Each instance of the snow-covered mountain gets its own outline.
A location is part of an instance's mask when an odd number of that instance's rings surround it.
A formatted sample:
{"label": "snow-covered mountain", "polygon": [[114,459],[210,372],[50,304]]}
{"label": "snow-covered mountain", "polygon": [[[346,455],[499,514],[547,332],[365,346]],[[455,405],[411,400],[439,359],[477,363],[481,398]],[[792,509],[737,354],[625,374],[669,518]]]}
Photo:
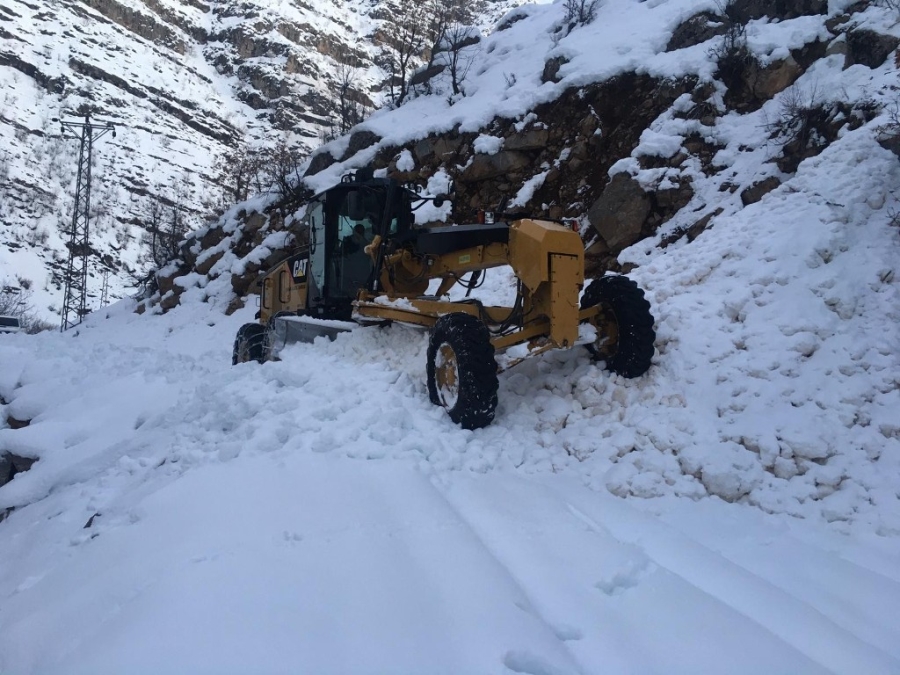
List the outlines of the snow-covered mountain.
{"label": "snow-covered mountain", "polygon": [[[341,81],[349,84],[349,96],[362,113],[384,104],[385,72],[373,63],[393,25],[396,8],[387,2],[290,2],[240,1],[191,2],[175,0],[65,0],[50,2],[15,0],[0,8],[0,285],[29,286],[36,311],[51,320],[62,306],[62,272],[67,258],[78,151],[77,138],[62,135],[58,119],[81,121],[88,111],[98,123],[114,122],[117,132],[98,141],[94,153],[89,307],[99,307],[104,268],[111,271],[110,288],[113,299],[134,292],[134,273],[147,270],[141,240],[155,202],[160,202],[166,227],[174,212],[191,231],[235,201],[235,187],[228,174],[234,163],[263,148],[287,147],[298,163],[334,125]],[[478,29],[485,30],[515,2],[476,2]],[[265,176],[249,189],[267,190]]]}
{"label": "snow-covered mountain", "polygon": [[[716,2],[605,0],[585,26],[566,22],[566,3],[519,8],[483,41],[458,96],[443,72],[426,92],[319,149],[305,168],[305,190],[322,190],[347,171],[368,165],[443,192],[452,180],[461,217],[504,196],[534,213],[580,218],[595,270],[624,269],[645,290],[656,320],[657,350],[650,372],[632,381],[613,376],[579,350],[546,353],[501,374],[497,418],[487,429],[463,431],[428,401],[424,371],[427,336],[406,326],[353,330],[334,341],[289,347],[278,362],[229,366],[232,337],[256,310],[249,280],[277,255],[303,206],[270,195],[241,203],[191,237],[161,278],[156,298],[118,302],[66,334],[0,335],[0,475],[12,476],[0,495],[0,672],[619,673],[900,673],[900,424],[900,250],[896,108],[898,15],[890,6],[844,1],[734,2],[724,17]],[[487,303],[511,293],[510,276],[491,271],[480,293]]]}

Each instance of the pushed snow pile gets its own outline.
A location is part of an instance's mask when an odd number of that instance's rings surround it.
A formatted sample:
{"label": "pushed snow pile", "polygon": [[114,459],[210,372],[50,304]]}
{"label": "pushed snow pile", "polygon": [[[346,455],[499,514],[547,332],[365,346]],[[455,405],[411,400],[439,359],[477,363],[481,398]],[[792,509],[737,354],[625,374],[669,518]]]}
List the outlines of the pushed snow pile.
{"label": "pushed snow pile", "polygon": [[[650,373],[633,381],[610,375],[579,350],[554,353],[522,364],[502,376],[496,423],[474,434],[456,428],[440,409],[428,403],[424,375],[426,334],[413,328],[359,329],[334,341],[288,348],[283,361],[256,368],[228,366],[232,335],[253,309],[225,319],[213,305],[198,301],[158,318],[136,317],[124,306],[108,319],[94,318],[75,334],[7,337],[1,346],[6,364],[0,385],[9,417],[33,422],[25,429],[0,431],[5,449],[42,460],[0,492],[0,508],[19,507],[127,457],[148,455],[147,468],[233,457],[244,451],[315,452],[358,458],[408,461],[435,471],[515,468],[530,472],[571,472],[595,489],[642,497],[714,495],[730,502],[742,501],[767,511],[851,523],[879,533],[900,533],[900,510],[895,477],[900,469],[897,321],[900,304],[895,275],[900,243],[889,223],[885,186],[900,179],[896,158],[860,132],[805,163],[797,176],[762,202],[718,223],[694,243],[664,249],[631,249],[630,256],[644,263],[632,275],[646,291],[657,320],[658,354]],[[490,295],[508,293],[509,280],[494,274]]]}
{"label": "pushed snow pile", "polygon": [[[815,512],[830,520],[860,520],[896,532],[898,451],[900,439],[898,379],[900,372],[900,302],[895,274],[900,243],[885,208],[885,188],[900,181],[896,159],[861,133],[809,160],[791,182],[765,200],[720,223],[693,243],[659,257],[637,271],[636,277],[648,290],[659,321],[659,370],[665,372],[671,410],[660,411],[647,426],[645,448],[660,451],[654,461],[626,455],[606,482],[615,492],[654,495],[668,491],[672,471],[696,476],[708,492],[729,500],[744,498],[768,511],[807,515]],[[889,524],[878,515],[886,504],[893,513]]]}

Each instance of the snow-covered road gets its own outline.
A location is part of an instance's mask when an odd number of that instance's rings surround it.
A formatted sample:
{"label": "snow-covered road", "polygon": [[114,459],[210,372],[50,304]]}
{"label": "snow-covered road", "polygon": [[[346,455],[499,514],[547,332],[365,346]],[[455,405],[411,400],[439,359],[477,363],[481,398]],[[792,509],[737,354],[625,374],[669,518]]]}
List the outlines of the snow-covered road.
{"label": "snow-covered road", "polygon": [[18,562],[32,567],[18,588],[4,588],[3,635],[7,672],[99,672],[532,673],[895,673],[900,662],[895,611],[900,592],[895,565],[872,548],[831,537],[812,528],[773,521],[740,507],[659,504],[666,515],[651,514],[563,479],[455,475],[437,488],[419,472],[391,465],[293,456],[249,456],[180,477],[149,496],[133,495],[82,532],[72,518],[56,514],[58,532],[67,524],[79,535]]}
{"label": "snow-covered road", "polygon": [[246,315],[224,318],[207,306],[148,320],[118,306],[74,335],[17,336],[0,344],[4,367],[0,386],[8,416],[33,420],[26,429],[0,429],[2,448],[42,460],[0,490],[0,507],[19,506],[0,526],[0,673],[210,672],[413,673],[890,673],[899,673],[900,540],[876,535],[865,520],[843,535],[818,519],[802,520],[712,498],[700,499],[703,482],[680,471],[665,494],[623,500],[608,493],[600,477],[615,477],[621,447],[652,458],[661,453],[644,432],[671,440],[668,412],[690,407],[667,389],[668,367],[635,382],[612,378],[579,351],[549,355],[503,377],[497,423],[477,432],[462,431],[428,401],[423,383],[425,334],[410,328],[368,329],[289,349],[281,363],[230,367],[228,339]]}

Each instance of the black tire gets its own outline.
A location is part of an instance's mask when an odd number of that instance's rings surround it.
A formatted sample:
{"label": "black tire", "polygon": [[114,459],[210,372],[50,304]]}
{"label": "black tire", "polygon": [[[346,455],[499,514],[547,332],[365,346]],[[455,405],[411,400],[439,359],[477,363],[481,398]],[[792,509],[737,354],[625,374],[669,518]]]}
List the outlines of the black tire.
{"label": "black tire", "polygon": [[260,324],[250,323],[242,325],[237,333],[234,343],[232,365],[253,361],[264,363],[266,356],[266,328]]}
{"label": "black tire", "polygon": [[608,370],[628,378],[639,377],[649,370],[655,350],[654,318],[643,292],[634,281],[624,276],[605,276],[591,282],[582,296],[581,309],[598,306],[602,312],[592,321],[597,328],[598,338],[594,343],[586,346],[595,360],[604,360]]}
{"label": "black tire", "polygon": [[464,313],[452,313],[440,317],[431,332],[427,354],[427,381],[430,400],[446,409],[451,419],[465,429],[477,429],[487,426],[494,418],[497,402],[498,378],[493,346],[490,341],[490,334],[481,320]]}

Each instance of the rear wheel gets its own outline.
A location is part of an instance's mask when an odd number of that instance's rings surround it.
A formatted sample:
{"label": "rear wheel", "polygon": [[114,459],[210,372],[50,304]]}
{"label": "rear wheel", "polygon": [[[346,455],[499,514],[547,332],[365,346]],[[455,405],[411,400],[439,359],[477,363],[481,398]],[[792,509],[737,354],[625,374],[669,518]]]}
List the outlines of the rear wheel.
{"label": "rear wheel", "polygon": [[653,328],[654,320],[644,293],[635,282],[624,276],[606,276],[594,280],[584,292],[581,302],[582,309],[599,305],[600,313],[590,321],[597,327],[597,339],[587,347],[595,360],[604,360],[609,370],[628,378],[638,377],[649,369],[654,352],[655,332]]}
{"label": "rear wheel", "polygon": [[488,425],[493,420],[497,403],[498,378],[493,346],[490,341],[490,334],[481,320],[464,313],[454,313],[440,317],[431,332],[427,354],[427,372],[429,396],[432,403],[444,407],[452,420],[466,429],[477,429]]}
{"label": "rear wheel", "polygon": [[262,364],[265,360],[266,328],[259,324],[253,323],[243,324],[238,331],[234,343],[232,364],[245,363],[251,361],[255,361]]}

